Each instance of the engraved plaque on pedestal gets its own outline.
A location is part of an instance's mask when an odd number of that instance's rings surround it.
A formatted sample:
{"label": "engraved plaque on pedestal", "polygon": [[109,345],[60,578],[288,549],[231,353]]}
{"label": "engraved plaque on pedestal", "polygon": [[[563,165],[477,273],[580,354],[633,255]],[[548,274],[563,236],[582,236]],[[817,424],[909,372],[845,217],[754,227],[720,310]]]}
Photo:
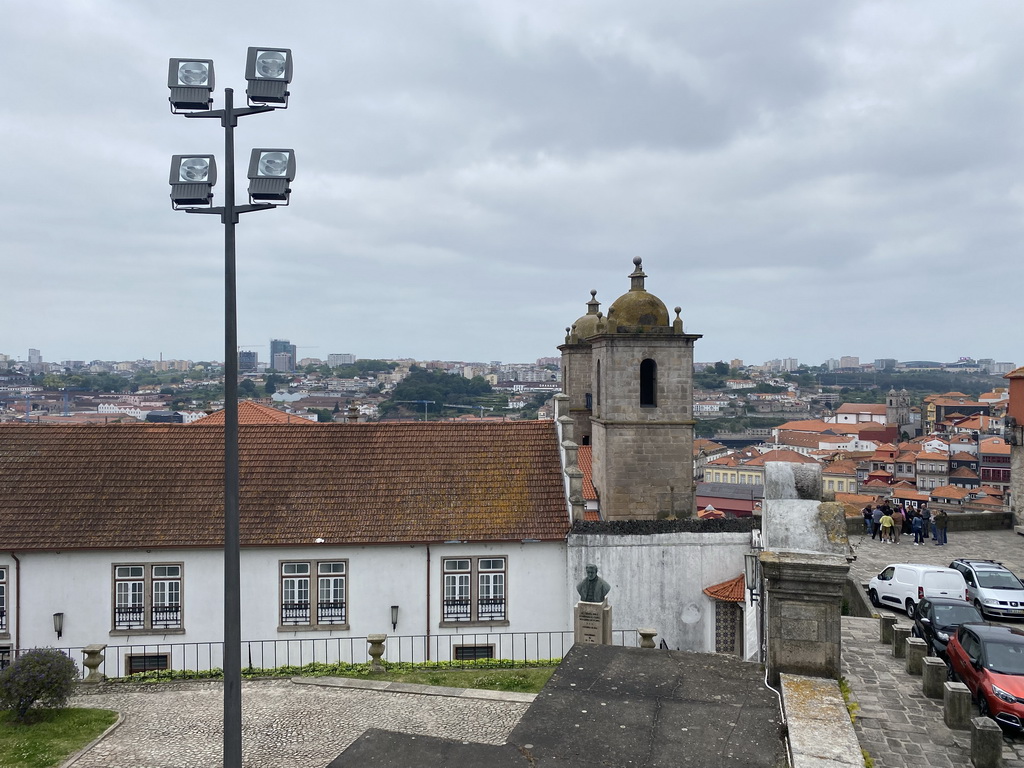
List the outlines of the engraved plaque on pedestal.
{"label": "engraved plaque on pedestal", "polygon": [[611,607],[605,603],[594,603],[581,601],[576,604],[574,611],[574,643],[589,644],[611,644]]}

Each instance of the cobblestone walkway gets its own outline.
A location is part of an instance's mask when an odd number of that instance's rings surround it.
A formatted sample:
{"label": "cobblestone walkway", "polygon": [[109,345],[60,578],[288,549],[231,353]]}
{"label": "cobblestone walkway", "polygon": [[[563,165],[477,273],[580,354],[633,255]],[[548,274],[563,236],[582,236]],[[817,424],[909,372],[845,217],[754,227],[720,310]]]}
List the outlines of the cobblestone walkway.
{"label": "cobblestone walkway", "polygon": [[[369,727],[502,745],[529,705],[517,702],[432,696],[294,684],[286,680],[243,682],[243,758],[246,768],[311,768],[326,765]],[[222,764],[222,687],[216,683],[190,683],[116,689],[74,697],[72,706],[109,708],[123,712],[125,719],[121,726],[75,762],[73,768],[207,768]]]}
{"label": "cobblestone walkway", "polygon": [[[843,621],[842,656],[843,675],[852,689],[851,699],[859,705],[855,729],[861,745],[873,757],[875,768],[957,768],[970,765],[970,731],[950,731],[943,722],[941,701],[924,698],[921,689],[921,678],[908,675],[904,670],[904,660],[892,658],[891,647],[878,643],[878,622],[874,619],[845,617]],[[983,557],[999,560],[1024,577],[1024,538],[1008,530],[952,533],[946,547],[935,547],[930,541],[918,547],[904,539],[899,545],[883,544],[866,537],[851,536],[857,557],[851,568],[851,575],[858,583],[865,582],[891,562],[917,562],[944,566],[957,557]],[[1024,737],[1008,735],[1004,740],[1003,760],[1006,768],[1024,768]],[[910,625],[904,613],[881,608],[878,612],[896,615],[900,624]]]}

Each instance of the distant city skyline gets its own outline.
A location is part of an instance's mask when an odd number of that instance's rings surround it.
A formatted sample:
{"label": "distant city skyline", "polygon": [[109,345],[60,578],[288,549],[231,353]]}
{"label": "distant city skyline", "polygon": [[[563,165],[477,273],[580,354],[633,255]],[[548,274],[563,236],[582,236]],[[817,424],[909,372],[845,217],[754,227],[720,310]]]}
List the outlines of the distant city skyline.
{"label": "distant city skyline", "polygon": [[[977,357],[962,354],[945,359],[919,357],[902,358],[866,358],[850,355],[838,355],[828,356],[817,362],[791,357],[776,357],[757,361],[734,357],[721,358],[717,360],[698,358],[694,363],[698,365],[719,362],[734,364],[738,361],[745,367],[752,366],[756,367],[777,365],[781,370],[791,370],[799,366],[838,368],[861,367],[892,359],[898,364],[913,362],[935,362],[945,365],[954,365],[965,360],[982,361],[990,360],[998,365],[1016,367],[1013,358]],[[317,359],[334,367],[351,363],[359,359],[407,360],[481,364],[529,364],[545,358],[557,359],[557,354],[541,354],[522,360],[500,360],[492,356],[481,359],[473,359],[465,357],[441,358],[408,356],[396,357],[374,354],[357,354],[350,352],[331,352],[323,355],[308,354],[294,357],[291,363],[296,366],[303,359]],[[123,358],[108,358],[89,356],[49,358],[41,348],[30,347],[25,358],[0,350],[0,366],[7,357],[11,363],[33,364],[32,357],[38,357],[37,363],[59,363],[72,360],[87,363],[95,361],[121,362],[181,360],[223,362],[220,357],[170,356],[159,353],[155,357],[139,356]],[[262,367],[271,365],[273,356],[271,342],[265,346],[249,345],[239,350],[239,355],[256,351],[258,364]],[[288,346],[288,339],[279,338],[272,340]],[[295,345],[290,345],[290,355],[296,355]]]}

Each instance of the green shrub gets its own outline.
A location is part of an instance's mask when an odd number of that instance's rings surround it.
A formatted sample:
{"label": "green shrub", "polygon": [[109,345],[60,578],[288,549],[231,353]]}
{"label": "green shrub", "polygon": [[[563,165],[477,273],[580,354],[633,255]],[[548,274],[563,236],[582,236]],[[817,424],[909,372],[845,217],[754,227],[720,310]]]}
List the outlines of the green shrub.
{"label": "green shrub", "polygon": [[74,661],[58,650],[51,648],[42,648],[29,651],[19,656],[9,667],[0,672],[0,709],[13,710],[18,720],[24,721],[30,709],[37,704],[50,708],[64,708],[73,692],[79,669]]}

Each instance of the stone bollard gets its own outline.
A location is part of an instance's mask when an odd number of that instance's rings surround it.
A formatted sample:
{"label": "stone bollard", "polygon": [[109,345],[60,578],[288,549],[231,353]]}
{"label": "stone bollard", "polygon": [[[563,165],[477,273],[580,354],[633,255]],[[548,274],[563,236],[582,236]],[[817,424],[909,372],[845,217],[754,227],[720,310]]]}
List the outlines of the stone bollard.
{"label": "stone bollard", "polygon": [[911,631],[910,627],[895,625],[892,629],[892,656],[895,658],[905,658],[906,654],[906,642],[911,636]]}
{"label": "stone bollard", "polygon": [[370,666],[371,672],[385,672],[385,668],[381,662],[381,658],[385,649],[386,634],[370,634],[366,636],[369,646],[368,653],[371,658]]}
{"label": "stone bollard", "polygon": [[944,709],[943,716],[945,724],[949,729],[965,730],[969,729],[972,714],[971,695],[967,686],[962,683],[949,681],[944,684]]}
{"label": "stone bollard", "polygon": [[641,638],[639,648],[657,648],[653,638],[658,634],[655,629],[645,628],[639,628],[637,631]]}
{"label": "stone bollard", "polygon": [[922,676],[923,659],[927,656],[928,646],[926,640],[919,638],[911,637],[906,639],[906,658],[905,669],[908,674],[915,676]]}
{"label": "stone bollard", "polygon": [[897,620],[895,616],[879,616],[879,642],[886,644],[891,644],[892,640],[893,628]]}
{"label": "stone bollard", "polygon": [[1002,768],[1003,764],[1002,756],[1003,738],[1002,729],[995,721],[987,717],[977,717],[970,720],[971,740],[971,763],[976,768]]}
{"label": "stone bollard", "polygon": [[944,685],[947,679],[947,670],[946,665],[941,659],[934,657],[925,657],[922,663],[922,691],[927,698],[942,699],[944,694]]}
{"label": "stone bollard", "polygon": [[82,649],[84,656],[83,664],[89,671],[88,675],[84,678],[83,682],[90,683],[101,683],[106,679],[103,674],[98,672],[98,668],[104,661],[104,652],[107,647],[107,644],[91,644]]}

